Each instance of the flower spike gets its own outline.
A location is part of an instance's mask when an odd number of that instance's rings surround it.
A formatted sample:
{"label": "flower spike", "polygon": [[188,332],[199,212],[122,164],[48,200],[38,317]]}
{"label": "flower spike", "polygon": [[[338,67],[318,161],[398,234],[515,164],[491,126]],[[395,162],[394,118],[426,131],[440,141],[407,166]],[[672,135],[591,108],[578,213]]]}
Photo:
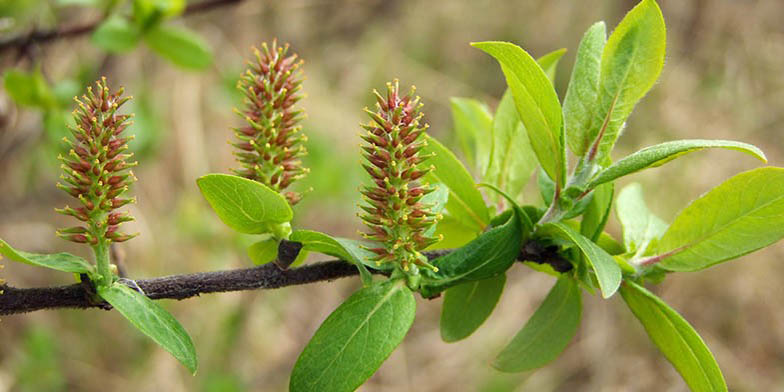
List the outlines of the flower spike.
{"label": "flower spike", "polygon": [[[287,56],[288,44],[280,48],[274,40],[270,48],[263,42],[261,51],[254,48],[255,62],[249,62],[249,68],[241,78],[237,86],[245,96],[245,105],[242,111],[236,110],[246,121],[248,125],[233,129],[237,140],[231,144],[237,149],[234,154],[243,168],[233,171],[237,175],[260,182],[281,193],[295,181],[304,177],[310,171],[302,166],[301,157],[307,153],[303,144],[308,138],[301,133],[302,128],[299,124],[304,115],[303,110],[297,110],[294,106],[302,97],[302,60],[298,60],[296,54]],[[301,194],[291,191],[283,193],[291,205],[296,204],[301,198]]]}
{"label": "flower spike", "polygon": [[362,146],[363,156],[368,163],[362,165],[372,178],[372,184],[360,188],[365,203],[361,207],[367,213],[359,215],[370,230],[362,236],[382,244],[368,249],[377,255],[372,259],[378,264],[390,262],[396,263],[402,271],[412,275],[417,274],[419,266],[437,270],[421,252],[438,240],[425,233],[436,223],[437,216],[429,211],[431,206],[420,202],[423,196],[434,190],[430,185],[419,180],[434,168],[422,164],[430,157],[420,151],[427,144],[421,140],[428,126],[422,123],[422,118],[420,98],[414,96],[414,87],[406,96],[399,93],[399,81],[387,84],[386,98],[374,90],[376,100],[375,111],[364,109],[371,119],[370,123],[361,126],[368,131],[362,138],[366,144]]}
{"label": "flower spike", "polygon": [[119,198],[136,179],[131,170],[137,163],[129,161],[133,154],[122,153],[128,149],[127,144],[133,137],[123,137],[122,133],[131,123],[129,114],[117,114],[118,109],[131,98],[122,96],[123,88],[111,93],[105,79],[96,82],[95,91],[90,86],[82,98],[74,97],[77,107],[73,114],[75,126],[69,127],[74,140],[64,139],[71,149],[66,156],[59,155],[64,173],[61,177],[65,184],[59,182],[56,186],[78,200],[78,207],[66,207],[55,211],[77,218],[84,225],[57,230],[57,236],[78,243],[87,243],[93,246],[104,246],[110,242],[121,242],[133,237],[137,234],[124,234],[117,231],[119,224],[134,219],[126,212],[114,211],[126,204],[128,199]]}

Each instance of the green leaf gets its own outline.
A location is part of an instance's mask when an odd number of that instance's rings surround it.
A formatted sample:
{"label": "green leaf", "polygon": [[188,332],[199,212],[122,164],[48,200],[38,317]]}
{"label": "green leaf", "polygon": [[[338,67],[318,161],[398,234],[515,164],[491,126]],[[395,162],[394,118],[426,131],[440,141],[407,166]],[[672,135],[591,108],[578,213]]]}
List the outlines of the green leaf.
{"label": "green leaf", "polygon": [[688,153],[709,148],[721,148],[743,152],[755,157],[763,162],[767,162],[764,153],[755,146],[740,142],[720,140],[678,140],[663,143],[645,148],[625,157],[602,171],[592,180],[588,187],[592,188],[600,184],[612,181],[620,177],[648,168],[657,167]]}
{"label": "green leaf", "polygon": [[362,289],[351,296],[328,317],[315,333],[313,337],[300,355],[291,374],[289,390],[293,392],[315,391],[324,392],[346,392],[353,391],[372,375],[401,342],[411,326],[415,316],[416,302],[412,293],[401,280],[386,282]]}
{"label": "green leaf", "polygon": [[371,260],[377,255],[366,249],[373,245],[366,242],[342,238],[332,237],[324,233],[308,230],[297,230],[292,233],[289,240],[301,242],[303,245],[302,251],[312,251],[336,257],[351,263],[358,267],[363,284],[368,285],[372,282],[372,276],[365,266],[380,270],[385,270],[393,268],[392,264],[384,264],[378,265]]}
{"label": "green leaf", "polygon": [[[437,215],[442,213],[446,206],[449,196],[449,191],[448,187],[440,183],[430,184],[434,189],[433,191],[425,195],[420,199],[420,203],[426,206],[429,212]],[[438,223],[430,227],[424,234],[427,236],[433,236],[437,229]]]}
{"label": "green leaf", "polygon": [[274,238],[268,238],[263,240],[256,242],[249,247],[247,251],[248,255],[256,265],[262,265],[271,262],[277,258],[279,241]]}
{"label": "green leaf", "polygon": [[712,354],[702,339],[688,322],[659,298],[634,282],[627,281],[620,289],[622,297],[634,314],[642,324],[653,342],[681,375],[692,391],[728,391],[722,372]]}
{"label": "green leaf", "polygon": [[443,219],[438,222],[434,235],[435,236],[443,235],[443,240],[440,241],[428,248],[429,250],[459,248],[477,237],[479,233],[473,228],[468,226],[449,215],[444,215]]}
{"label": "green leaf", "polygon": [[94,267],[89,263],[80,257],[75,256],[68,253],[44,254],[40,254],[30,253],[13,249],[8,243],[0,238],[0,255],[6,256],[10,260],[35,266],[43,267],[60,271],[80,274],[83,273],[90,275],[94,274]]}
{"label": "green leaf", "polygon": [[477,168],[479,173],[485,172],[487,166],[487,160],[490,155],[492,135],[492,117],[486,105],[474,99],[454,97],[450,99],[454,126],[464,154],[470,166]]}
{"label": "green leaf", "polygon": [[446,342],[454,342],[465,338],[469,336],[480,327],[493,311],[502,293],[506,280],[505,274],[501,274],[494,277],[478,281],[464,283],[448,289],[445,293],[440,322],[440,331],[442,339]]}
{"label": "green leaf", "polygon": [[613,257],[592,241],[582,235],[567,225],[560,223],[549,223],[544,225],[541,229],[542,233],[550,233],[575,244],[580,250],[595,272],[603,298],[608,298],[616,292],[621,282],[621,270],[614,260]]}
{"label": "green leaf", "polygon": [[198,365],[198,361],[193,343],[187,332],[171,314],[143,294],[117,282],[109,286],[97,287],[97,293],[123,315],[135,327],[171,354],[195,375]]}
{"label": "green leaf", "polygon": [[575,281],[567,277],[563,277],[558,280],[540,306],[525,325],[495,359],[493,366],[502,372],[519,372],[532,370],[540,367],[557,358],[563,351],[576,333],[581,317],[581,292]]}
{"label": "green leaf", "polygon": [[481,194],[474,184],[474,180],[453,153],[432,137],[425,135],[427,145],[421,150],[425,154],[436,154],[426,162],[432,165],[436,168],[424,177],[428,181],[441,183],[449,187],[449,197],[446,206],[447,211],[460,222],[472,228],[479,234],[489,223],[489,213]]}
{"label": "green leaf", "polygon": [[158,25],[149,30],[145,35],[145,41],[149,47],[162,57],[183,68],[196,70],[200,70],[205,68],[211,64],[213,56],[211,50],[207,44],[201,37],[189,30],[163,25]]}
{"label": "green leaf", "polygon": [[609,161],[609,155],[620,133],[621,128],[636,104],[649,90],[658,78],[664,62],[666,41],[666,27],[660,10],[655,0],[643,0],[626,15],[610,36],[602,51],[598,107],[587,139],[592,141],[599,139],[597,162]]}
{"label": "green leaf", "polygon": [[596,116],[600,80],[602,51],[606,41],[606,28],[604,22],[597,22],[588,29],[580,42],[570,80],[564,100],[563,109],[566,135],[568,144],[572,152],[578,156],[584,155],[587,151],[592,140],[589,134],[592,128],[592,122]]}
{"label": "green leaf", "polygon": [[438,268],[438,272],[425,271],[423,275],[421,292],[424,297],[431,297],[452,286],[465,282],[490,278],[506,271],[514,262],[519,253],[523,234],[520,221],[519,212],[515,211],[503,225],[490,229],[463,247],[432,261],[432,264]]}
{"label": "green leaf", "polygon": [[673,271],[692,271],[702,269],[727,260],[733,259],[767,246],[784,237],[784,168],[765,167],[748,171],[734,176],[690,204],[678,215],[657,244],[657,257],[665,259],[658,264],[663,268]]}
{"label": "green leaf", "polygon": [[129,51],[137,46],[141,38],[141,33],[136,25],[132,24],[125,18],[118,16],[112,16],[101,23],[92,34],[91,39],[95,45],[108,51],[117,53]]}
{"label": "green leaf", "polygon": [[471,44],[494,57],[500,64],[509,86],[513,94],[518,112],[528,134],[529,139],[541,165],[552,179],[562,187],[566,184],[566,160],[561,108],[557,95],[552,84],[540,66],[529,54],[519,47],[511,43],[505,42],[481,42]]}
{"label": "green leaf", "polygon": [[56,106],[56,99],[38,66],[35,71],[29,73],[14,69],[9,70],[4,73],[4,87],[9,96],[19,105],[38,107],[44,109],[48,109]]}
{"label": "green leaf", "polygon": [[182,13],[185,10],[186,0],[133,0],[134,18],[146,26],[149,26],[159,22],[164,19],[173,17]]}
{"label": "green leaf", "polygon": [[557,66],[560,60],[566,52],[568,50],[566,48],[562,48],[546,54],[538,58],[537,62],[547,76],[550,82],[554,84],[556,74]]}
{"label": "green leaf", "polygon": [[484,181],[497,187],[514,198],[519,196],[538,164],[525,129],[519,118],[512,93],[507,89],[500,102],[493,119],[493,144],[492,153],[488,169],[484,176]]}
{"label": "green leaf", "polygon": [[237,176],[222,174],[208,174],[197,179],[197,183],[201,192],[213,209],[225,224],[238,232],[250,234],[261,234],[271,232],[273,224],[280,224],[288,222],[292,219],[293,213],[287,201],[278,193],[263,184]]}
{"label": "green leaf", "polygon": [[666,224],[649,210],[645,202],[641,185],[637,183],[632,183],[623,188],[619,194],[616,207],[616,211],[620,222],[623,228],[623,233],[624,245],[627,252],[635,252],[639,255],[644,253],[651,241],[662,236],[667,228]]}
{"label": "green leaf", "polygon": [[596,241],[602,232],[607,222],[611,209],[613,199],[614,187],[612,183],[608,183],[598,187],[593,190],[591,200],[584,212],[580,227],[581,234],[592,241]]}

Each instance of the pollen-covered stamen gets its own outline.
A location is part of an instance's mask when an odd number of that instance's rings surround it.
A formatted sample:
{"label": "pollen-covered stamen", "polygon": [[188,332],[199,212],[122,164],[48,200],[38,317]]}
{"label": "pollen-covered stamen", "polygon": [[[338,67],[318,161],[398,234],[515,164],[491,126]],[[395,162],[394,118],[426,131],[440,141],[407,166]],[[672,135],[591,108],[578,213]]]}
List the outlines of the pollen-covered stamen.
{"label": "pollen-covered stamen", "polygon": [[80,207],[76,208],[67,207],[55,211],[85,222],[85,226],[80,226],[58,230],[57,235],[71,241],[95,245],[102,241],[126,240],[134,236],[117,232],[117,224],[133,219],[125,213],[113,211],[126,204],[119,196],[128,189],[128,185],[137,179],[130,170],[137,162],[127,162],[133,155],[122,153],[128,149],[127,144],[134,136],[122,137],[122,132],[131,124],[130,115],[118,114],[117,110],[131,97],[122,97],[123,89],[111,93],[104,77],[95,84],[96,89],[88,87],[85,95],[81,99],[75,98],[77,106],[73,113],[75,126],[69,128],[74,140],[64,139],[70,148],[67,155],[58,157],[63,163],[62,167],[64,172],[61,178],[66,184],[58,183],[56,186],[79,200]]}
{"label": "pollen-covered stamen", "polygon": [[364,238],[379,242],[381,246],[367,248],[376,255],[373,260],[378,264],[394,262],[404,271],[416,272],[419,266],[435,269],[420,252],[440,239],[424,234],[436,223],[437,217],[427,211],[430,206],[420,203],[421,197],[433,191],[432,187],[418,181],[433,168],[421,165],[431,156],[420,152],[426,144],[422,137],[428,125],[420,125],[423,115],[419,111],[422,106],[419,97],[415,97],[413,87],[409,94],[400,95],[398,81],[387,84],[386,98],[374,90],[376,104],[375,111],[364,109],[371,119],[370,123],[361,125],[367,132],[360,137],[368,144],[362,146],[363,156],[368,163],[362,165],[373,179],[372,185],[359,188],[365,202],[361,207],[367,214],[359,215],[369,228],[368,232],[363,234]]}
{"label": "pollen-covered stamen", "polygon": [[[283,191],[295,181],[304,177],[309,171],[302,167],[301,159],[306,153],[306,148],[301,144],[308,140],[298,124],[304,116],[304,112],[293,107],[302,97],[302,62],[295,53],[287,57],[288,43],[280,48],[275,40],[270,47],[264,42],[259,50],[254,48],[255,62],[249,63],[249,68],[237,84],[245,97],[244,109],[235,111],[247,121],[248,126],[234,128],[236,141],[231,143],[237,150],[235,156],[243,168],[234,170],[235,174],[260,182],[279,192]],[[284,195],[291,205],[296,204],[303,196],[295,192],[285,192]]]}

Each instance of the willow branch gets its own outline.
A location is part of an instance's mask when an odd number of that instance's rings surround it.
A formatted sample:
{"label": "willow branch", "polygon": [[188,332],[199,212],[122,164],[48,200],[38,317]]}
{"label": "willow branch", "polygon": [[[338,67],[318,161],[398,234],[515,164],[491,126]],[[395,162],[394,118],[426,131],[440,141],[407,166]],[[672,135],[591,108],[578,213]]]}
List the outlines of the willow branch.
{"label": "willow branch", "polygon": [[[23,51],[33,45],[49,43],[53,41],[78,37],[93,32],[103,21],[102,17],[101,19],[75,25],[61,26],[52,29],[42,30],[36,30],[5,40],[0,41],[0,54],[11,49],[19,49]],[[182,16],[201,13],[242,2],[243,0],[206,0],[197,3],[189,4],[183,12]]]}
{"label": "willow branch", "polygon": [[[274,289],[288,286],[299,285],[323,281],[330,281],[359,274],[357,268],[348,262],[341,260],[329,260],[315,263],[292,269],[283,269],[278,264],[272,263],[261,266],[250,268],[177,275],[132,281],[124,280],[130,287],[141,289],[151,299],[173,299],[182,300],[203,294],[261,289]],[[111,307],[97,297],[88,279],[80,283],[63,286],[39,288],[16,288],[5,285],[0,287],[0,315],[18,314],[47,309],[64,308],[95,308],[110,309]],[[551,265],[557,271],[568,271],[572,264],[558,256],[553,250],[530,243],[524,246],[518,259]],[[430,260],[448,254],[450,250],[424,252]],[[373,270],[374,273],[383,274],[382,271]]]}

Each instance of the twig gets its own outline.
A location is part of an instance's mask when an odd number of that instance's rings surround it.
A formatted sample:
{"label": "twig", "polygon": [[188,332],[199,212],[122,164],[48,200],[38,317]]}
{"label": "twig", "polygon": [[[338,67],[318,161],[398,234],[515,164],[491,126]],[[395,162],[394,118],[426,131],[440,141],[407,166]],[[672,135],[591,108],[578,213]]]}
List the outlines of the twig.
{"label": "twig", "polygon": [[[66,26],[60,26],[53,29],[43,30],[36,30],[6,40],[0,41],[0,54],[10,49],[17,49],[22,52],[26,51],[32,46],[38,44],[45,44],[56,40],[72,38],[88,34],[97,28],[104,19],[99,19],[93,21],[76,25]],[[189,4],[183,12],[183,15],[190,15],[209,11],[214,9],[239,3],[245,0],[206,0],[198,3]]]}
{"label": "twig", "polygon": [[[283,270],[273,263],[251,268],[177,275],[135,281],[145,294],[152,299],[185,299],[203,294],[260,289],[272,289],[295,285],[299,285],[323,281],[329,281],[358,274],[356,267],[342,260],[332,260],[311,264],[288,270]],[[60,308],[95,308],[110,309],[107,304],[96,300],[92,289],[81,283],[71,285],[42,288],[16,288],[9,286],[0,286],[0,315],[25,313],[38,310]],[[562,272],[570,269],[572,264],[552,254],[549,249],[525,246],[517,259],[549,264],[555,269]],[[449,253],[451,249],[425,252],[431,260]],[[373,270],[374,273],[382,274],[384,272]]]}

